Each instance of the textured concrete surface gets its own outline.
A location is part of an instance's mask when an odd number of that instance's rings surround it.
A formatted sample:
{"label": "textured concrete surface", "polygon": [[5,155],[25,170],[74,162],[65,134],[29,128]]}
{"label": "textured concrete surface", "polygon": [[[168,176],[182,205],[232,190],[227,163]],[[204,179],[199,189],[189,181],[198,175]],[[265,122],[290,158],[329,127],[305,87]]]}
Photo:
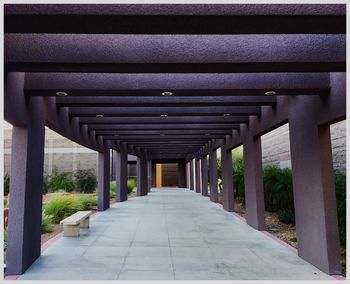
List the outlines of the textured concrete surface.
{"label": "textured concrete surface", "polygon": [[333,279],[302,259],[282,245],[250,227],[232,214],[225,211],[216,204],[210,202],[208,198],[187,189],[152,189],[148,196],[137,197],[126,202],[115,204],[92,220],[90,230],[82,230],[82,235],[78,238],[61,238],[48,248],[38,260],[19,279],[131,279],[184,279],[188,280],[213,279]]}

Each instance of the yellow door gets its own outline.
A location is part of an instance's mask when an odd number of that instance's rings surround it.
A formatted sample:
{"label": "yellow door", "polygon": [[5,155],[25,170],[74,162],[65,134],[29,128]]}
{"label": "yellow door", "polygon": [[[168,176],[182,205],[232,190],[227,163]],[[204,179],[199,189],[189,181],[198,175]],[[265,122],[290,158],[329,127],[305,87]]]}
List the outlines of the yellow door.
{"label": "yellow door", "polygon": [[156,187],[162,187],[162,165],[160,164],[156,164]]}

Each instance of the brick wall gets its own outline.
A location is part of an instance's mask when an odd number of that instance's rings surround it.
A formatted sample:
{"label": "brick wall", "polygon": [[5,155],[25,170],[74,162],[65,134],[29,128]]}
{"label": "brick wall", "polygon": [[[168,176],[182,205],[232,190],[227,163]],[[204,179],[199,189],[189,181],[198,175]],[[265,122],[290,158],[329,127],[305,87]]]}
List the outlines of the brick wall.
{"label": "brick wall", "polygon": [[[289,126],[290,125],[286,124],[262,136],[261,143],[262,141],[262,149],[263,165],[276,165],[280,167],[291,167],[290,153],[289,134]],[[342,121],[331,125],[332,151],[334,168],[346,172],[346,121]]]}

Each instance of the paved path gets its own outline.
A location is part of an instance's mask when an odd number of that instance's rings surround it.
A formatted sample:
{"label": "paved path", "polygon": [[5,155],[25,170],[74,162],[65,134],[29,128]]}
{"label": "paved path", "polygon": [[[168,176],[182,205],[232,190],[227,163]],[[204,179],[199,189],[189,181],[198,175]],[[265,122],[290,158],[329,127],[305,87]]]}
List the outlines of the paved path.
{"label": "paved path", "polygon": [[207,198],[186,189],[153,189],[148,196],[135,198],[126,202],[115,204],[108,210],[91,221],[91,228],[78,238],[61,238],[46,250],[43,254],[20,279],[186,279],[334,279],[323,273],[275,241],[250,227],[232,214],[228,213]]}

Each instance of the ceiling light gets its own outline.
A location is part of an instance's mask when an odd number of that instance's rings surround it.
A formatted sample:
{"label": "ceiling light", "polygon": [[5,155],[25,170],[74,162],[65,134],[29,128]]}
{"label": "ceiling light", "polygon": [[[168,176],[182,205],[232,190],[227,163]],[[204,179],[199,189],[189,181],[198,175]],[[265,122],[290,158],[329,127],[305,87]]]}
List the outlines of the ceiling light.
{"label": "ceiling light", "polygon": [[160,117],[167,117],[167,114],[161,114]]}
{"label": "ceiling light", "polygon": [[57,93],[56,91],[56,96],[63,97],[67,96],[68,94],[66,92],[58,91]]}
{"label": "ceiling light", "polygon": [[164,96],[169,97],[167,96],[171,96],[174,94],[172,92],[166,91],[164,92],[162,92],[161,95]]}
{"label": "ceiling light", "polygon": [[276,95],[276,92],[274,91],[269,91],[265,92],[265,95]]}
{"label": "ceiling light", "polygon": [[228,113],[224,113],[223,116],[230,116],[230,114]]}
{"label": "ceiling light", "polygon": [[102,118],[104,116],[101,114],[97,114],[96,117],[98,118]]}

